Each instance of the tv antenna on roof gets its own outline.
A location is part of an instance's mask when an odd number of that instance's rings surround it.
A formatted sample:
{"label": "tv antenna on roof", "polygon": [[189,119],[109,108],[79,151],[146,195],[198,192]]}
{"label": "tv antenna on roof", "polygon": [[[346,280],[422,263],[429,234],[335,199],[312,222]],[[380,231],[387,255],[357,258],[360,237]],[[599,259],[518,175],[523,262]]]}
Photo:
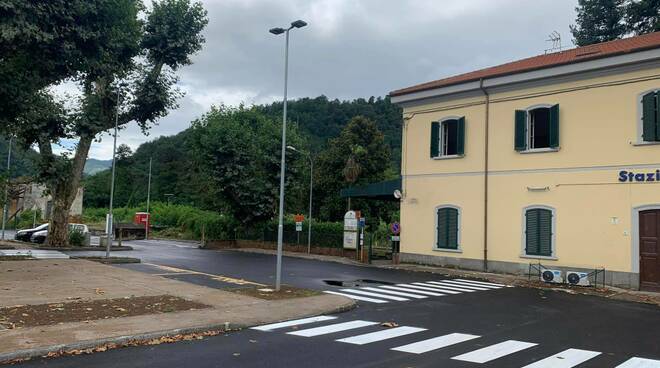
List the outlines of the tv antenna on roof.
{"label": "tv antenna on roof", "polygon": [[553,31],[548,37],[550,38],[545,41],[550,42],[552,42],[552,47],[548,49],[545,49],[545,54],[551,53],[556,51],[560,51],[562,50],[561,37],[560,33],[556,31]]}

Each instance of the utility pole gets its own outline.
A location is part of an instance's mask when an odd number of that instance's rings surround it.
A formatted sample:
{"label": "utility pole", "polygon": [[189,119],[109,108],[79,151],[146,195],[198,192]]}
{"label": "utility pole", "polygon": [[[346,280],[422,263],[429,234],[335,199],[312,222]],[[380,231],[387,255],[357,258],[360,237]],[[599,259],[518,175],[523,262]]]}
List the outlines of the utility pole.
{"label": "utility pole", "polygon": [[11,158],[12,150],[13,136],[11,136],[9,142],[8,152],[7,159],[7,165],[6,169],[7,177],[4,196],[3,216],[2,221],[2,226],[1,239],[5,241],[5,237],[6,221],[8,216],[9,208],[8,208],[10,178],[10,172]]}
{"label": "utility pole", "polygon": [[151,188],[152,166],[152,157],[150,157],[149,166],[148,181],[147,202],[146,209],[147,215],[147,219],[145,223],[145,240],[149,239],[148,238],[149,227],[150,221],[150,192]]}
{"label": "utility pole", "polygon": [[107,230],[106,258],[110,258],[110,249],[113,238],[113,207],[115,183],[116,163],[116,151],[118,128],[118,119],[120,100],[120,92],[118,86],[117,93],[117,101],[115,121],[114,134],[113,150],[112,167],[111,188],[110,197],[108,219],[106,232]]}

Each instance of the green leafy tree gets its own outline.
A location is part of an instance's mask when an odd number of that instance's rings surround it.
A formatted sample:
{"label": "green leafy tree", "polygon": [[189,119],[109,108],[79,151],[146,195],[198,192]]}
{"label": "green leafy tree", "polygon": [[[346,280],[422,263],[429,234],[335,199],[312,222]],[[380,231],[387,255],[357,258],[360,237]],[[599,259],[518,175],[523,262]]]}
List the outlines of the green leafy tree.
{"label": "green leafy tree", "polygon": [[[213,109],[203,117],[192,124],[195,155],[208,172],[213,184],[207,188],[219,196],[223,207],[216,210],[230,213],[243,224],[252,224],[273,218],[276,212],[279,199],[279,186],[281,135],[281,123],[253,108],[233,108],[222,106]],[[297,155],[290,155],[287,160],[286,181],[287,193],[291,193],[293,183],[300,182],[298,178],[301,166],[305,162]],[[287,124],[287,143],[296,147],[303,147],[304,142],[293,124]]]}
{"label": "green leafy tree", "polygon": [[[377,127],[375,122],[362,116],[356,116],[350,120],[338,137],[331,139],[326,150],[322,151],[319,155],[317,167],[316,185],[319,201],[320,215],[322,219],[333,220],[341,219],[346,209],[345,201],[340,198],[339,193],[341,189],[353,184],[357,185],[366,184],[390,178],[388,174],[394,176],[388,169],[390,165],[390,149],[386,143],[384,136]],[[353,207],[364,211],[370,215],[379,216],[384,204],[374,201],[356,201]]]}
{"label": "green leafy tree", "polygon": [[[176,99],[180,95],[174,86],[176,79],[175,72],[181,67],[190,63],[190,55],[201,49],[204,39],[201,32],[207,23],[206,12],[200,4],[184,0],[168,0],[154,1],[152,10],[148,11],[139,0],[87,0],[75,1],[55,0],[46,5],[38,1],[10,2],[1,7],[3,19],[0,41],[0,86],[0,97],[12,97],[13,89],[25,87],[26,95],[16,95],[16,108],[0,106],[9,118],[3,128],[18,136],[26,147],[37,144],[40,156],[39,177],[53,197],[53,209],[48,239],[50,245],[63,246],[68,244],[68,213],[79,187],[90,146],[99,134],[112,129],[115,123],[115,113],[119,104],[118,124],[122,126],[134,120],[144,131],[176,105]],[[77,83],[81,92],[77,107],[67,110],[50,95],[47,88],[65,79]],[[62,155],[53,154],[53,145],[64,141],[75,141],[75,148]],[[6,80],[6,77],[21,75],[17,80]]]}
{"label": "green leafy tree", "polygon": [[626,11],[625,18],[628,31],[638,35],[660,31],[660,0],[632,0],[626,7]]}
{"label": "green leafy tree", "polygon": [[626,26],[623,21],[624,15],[624,0],[579,0],[576,8],[577,14],[576,25],[571,25],[570,29],[574,38],[573,41],[577,46],[582,46],[609,41],[621,38],[627,33]]}

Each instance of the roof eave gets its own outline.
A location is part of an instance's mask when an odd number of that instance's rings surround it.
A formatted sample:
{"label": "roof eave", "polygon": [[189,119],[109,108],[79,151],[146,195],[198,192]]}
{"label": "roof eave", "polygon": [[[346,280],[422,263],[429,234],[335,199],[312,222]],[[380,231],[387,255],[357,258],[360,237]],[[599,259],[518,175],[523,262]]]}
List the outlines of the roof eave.
{"label": "roof eave", "polygon": [[[605,57],[596,58],[546,67],[531,69],[520,72],[507,73],[483,78],[483,88],[490,88],[509,84],[526,82],[535,80],[585,72],[602,69],[660,59],[660,48],[654,48],[631,52],[623,52]],[[425,88],[409,92],[393,91],[389,94],[392,102],[396,104],[470,91],[479,89],[481,78],[438,87]]]}

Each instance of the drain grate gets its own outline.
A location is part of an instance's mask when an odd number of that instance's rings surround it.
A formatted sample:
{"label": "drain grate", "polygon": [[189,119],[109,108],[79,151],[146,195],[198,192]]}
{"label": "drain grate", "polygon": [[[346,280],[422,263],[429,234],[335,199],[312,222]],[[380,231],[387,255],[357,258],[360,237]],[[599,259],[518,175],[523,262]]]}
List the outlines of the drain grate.
{"label": "drain grate", "polygon": [[395,283],[385,281],[368,279],[361,279],[357,280],[351,280],[347,281],[337,280],[322,280],[328,285],[340,287],[359,287],[377,285],[394,285]]}

